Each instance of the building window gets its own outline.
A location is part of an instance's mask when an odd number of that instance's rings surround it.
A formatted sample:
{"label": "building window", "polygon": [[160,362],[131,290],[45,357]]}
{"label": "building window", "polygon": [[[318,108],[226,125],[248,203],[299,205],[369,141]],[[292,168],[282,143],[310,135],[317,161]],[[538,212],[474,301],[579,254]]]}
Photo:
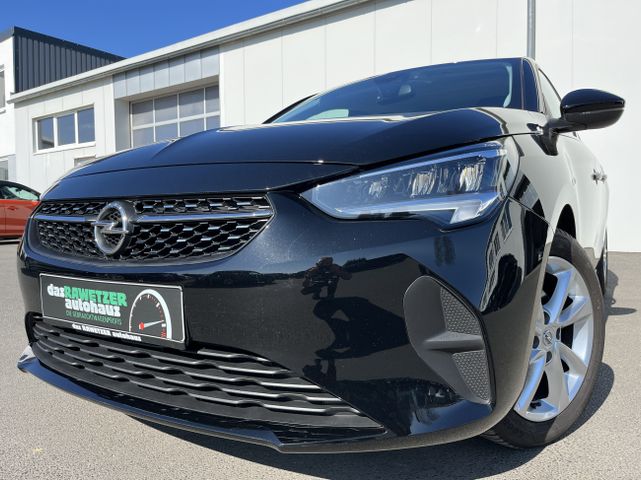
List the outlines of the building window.
{"label": "building window", "polygon": [[87,143],[95,141],[95,131],[94,108],[87,108],[76,112],[77,121],[78,143]]}
{"label": "building window", "polygon": [[5,105],[5,73],[4,66],[0,66],[0,109],[4,109]]}
{"label": "building window", "polygon": [[36,120],[35,124],[36,138],[36,150],[39,151],[70,145],[79,145],[94,142],[95,140],[94,108],[90,107],[75,111],[47,117]]}
{"label": "building window", "polygon": [[38,142],[37,149],[42,150],[52,148],[55,146],[54,137],[54,117],[47,117],[49,118],[44,118],[37,121],[37,136]]}
{"label": "building window", "polygon": [[75,128],[75,112],[70,114],[64,115],[57,117],[57,145],[68,145],[76,143]]}
{"label": "building window", "polygon": [[205,130],[214,129],[220,127],[220,111],[219,90],[218,86],[213,86],[131,103],[131,140],[133,148],[175,138],[182,137]]}

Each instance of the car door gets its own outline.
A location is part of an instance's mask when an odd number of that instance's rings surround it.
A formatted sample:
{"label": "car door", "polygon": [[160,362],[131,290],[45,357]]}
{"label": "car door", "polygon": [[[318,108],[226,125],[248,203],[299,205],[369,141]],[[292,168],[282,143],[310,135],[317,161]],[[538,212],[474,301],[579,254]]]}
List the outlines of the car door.
{"label": "car door", "polygon": [[27,188],[14,185],[6,184],[0,187],[0,190],[3,201],[5,225],[4,236],[17,236],[22,235],[27,220],[32,211],[38,204],[38,193]]}
{"label": "car door", "polygon": [[[578,222],[577,240],[585,247],[594,247],[594,254],[598,259],[604,244],[605,231],[602,226],[606,224],[608,201],[608,191],[604,169],[596,157],[575,133],[559,134],[557,146],[559,152],[567,161],[571,169],[576,191],[578,204],[582,207],[575,214],[579,215]],[[555,118],[559,118],[561,101],[551,82],[543,72],[539,70],[541,90],[550,115]]]}
{"label": "car door", "polygon": [[4,200],[0,191],[0,238],[4,236],[5,234],[5,211]]}

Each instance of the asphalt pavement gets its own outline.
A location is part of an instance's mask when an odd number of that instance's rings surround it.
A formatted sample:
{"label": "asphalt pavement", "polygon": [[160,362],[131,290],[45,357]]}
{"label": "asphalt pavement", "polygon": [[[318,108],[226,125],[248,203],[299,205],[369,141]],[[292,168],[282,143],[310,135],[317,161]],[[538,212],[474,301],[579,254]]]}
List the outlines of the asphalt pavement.
{"label": "asphalt pavement", "polygon": [[27,343],[23,329],[23,309],[15,272],[16,243],[0,242],[0,329],[2,341],[0,348],[0,479],[154,479],[304,479],[315,478],[341,480],[368,479],[465,479],[488,478],[515,479],[602,478],[641,479],[641,301],[641,254],[611,253],[609,307],[605,354],[594,396],[577,429],[563,440],[547,448],[527,451],[509,450],[480,439],[474,439],[449,445],[394,452],[342,455],[283,455],[269,449],[149,425],[59,391],[16,369],[15,362]]}

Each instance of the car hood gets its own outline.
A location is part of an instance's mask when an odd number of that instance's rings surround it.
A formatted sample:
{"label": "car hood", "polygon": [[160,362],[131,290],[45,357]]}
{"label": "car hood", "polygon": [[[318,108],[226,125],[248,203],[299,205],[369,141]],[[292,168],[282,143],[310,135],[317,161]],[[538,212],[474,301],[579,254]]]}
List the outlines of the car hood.
{"label": "car hood", "polygon": [[171,142],[153,145],[123,152],[95,161],[68,174],[45,194],[46,199],[75,197],[201,193],[206,192],[234,192],[271,190],[345,174],[356,169],[509,135],[531,133],[535,128],[535,121],[529,112],[498,108],[475,108],[455,110],[410,117],[377,117],[299,122],[225,128],[200,133]]}

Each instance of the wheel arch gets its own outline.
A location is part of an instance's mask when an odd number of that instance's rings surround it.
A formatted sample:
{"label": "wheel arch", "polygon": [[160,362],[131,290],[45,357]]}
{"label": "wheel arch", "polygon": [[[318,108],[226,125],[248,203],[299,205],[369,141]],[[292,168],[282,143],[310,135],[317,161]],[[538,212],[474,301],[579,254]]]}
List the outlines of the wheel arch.
{"label": "wheel arch", "polygon": [[572,208],[569,204],[565,204],[562,208],[558,219],[556,223],[555,230],[562,230],[569,234],[575,239],[577,238],[577,229],[576,218],[574,212]]}

